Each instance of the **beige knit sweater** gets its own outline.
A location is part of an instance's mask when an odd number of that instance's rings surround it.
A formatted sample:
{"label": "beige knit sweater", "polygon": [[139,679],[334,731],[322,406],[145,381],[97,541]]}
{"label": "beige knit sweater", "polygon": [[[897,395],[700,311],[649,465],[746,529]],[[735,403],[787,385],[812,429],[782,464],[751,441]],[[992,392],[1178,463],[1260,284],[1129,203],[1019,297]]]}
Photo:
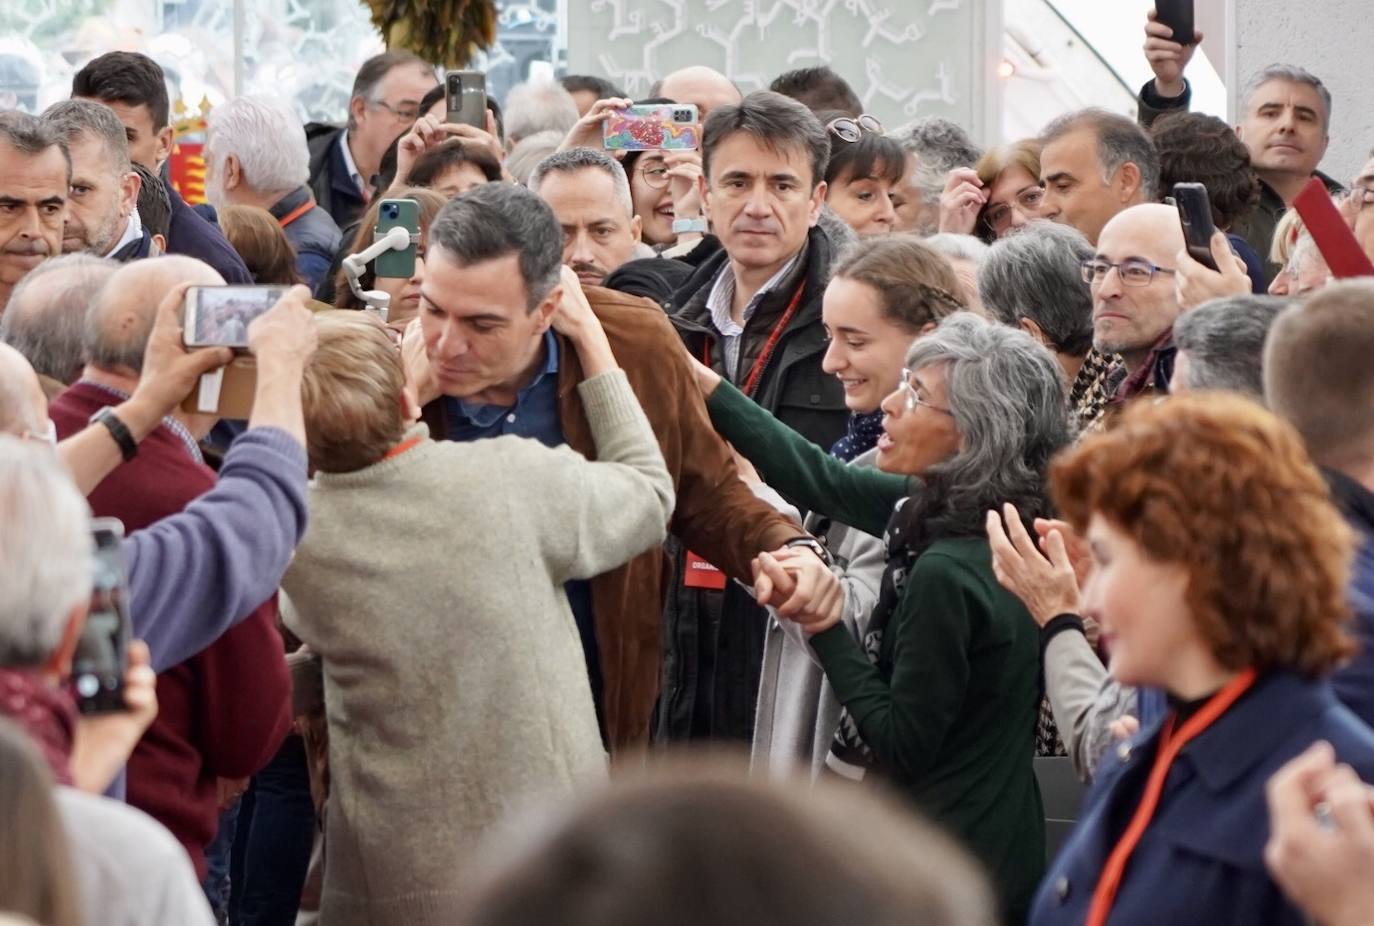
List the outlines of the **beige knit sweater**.
{"label": "beige knit sweater", "polygon": [[469,852],[487,830],[510,813],[605,777],[605,761],[579,637],[562,584],[608,571],[663,540],[675,493],[654,436],[621,370],[583,381],[579,389],[601,461],[592,463],[568,448],[548,449],[534,440],[504,436],[472,443],[425,442],[357,473],[318,475],[311,485],[308,530],[282,585],[292,605],[284,610],[288,627],[322,657],[330,744],[331,793],[326,822],[326,869],[321,919],[330,926],[361,924],[444,924],[451,923]]}

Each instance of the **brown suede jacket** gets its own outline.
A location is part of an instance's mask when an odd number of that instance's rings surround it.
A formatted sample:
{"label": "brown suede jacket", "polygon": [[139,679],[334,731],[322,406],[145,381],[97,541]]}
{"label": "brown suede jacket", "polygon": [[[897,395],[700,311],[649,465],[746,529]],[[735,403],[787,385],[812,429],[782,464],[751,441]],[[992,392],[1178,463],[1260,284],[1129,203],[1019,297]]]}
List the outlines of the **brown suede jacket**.
{"label": "brown suede jacket", "polygon": [[[751,581],[751,559],[761,551],[772,550],[803,533],[798,525],[758,499],[740,479],[729,449],[713,428],[680,339],[659,306],[651,300],[593,287],[585,293],[657,436],[667,466],[677,490],[677,502],[669,529],[684,545],[735,578]],[[592,580],[592,599],[603,680],[605,718],[612,749],[618,751],[647,743],[651,720],[660,688],[662,611],[670,575],[668,559],[656,548]],[[584,376],[574,347],[561,338],[558,374],[559,413],[566,444],[590,459],[596,458],[591,431],[575,387]],[[423,416],[434,439],[445,439],[448,433],[444,402],[434,401],[425,406]]]}

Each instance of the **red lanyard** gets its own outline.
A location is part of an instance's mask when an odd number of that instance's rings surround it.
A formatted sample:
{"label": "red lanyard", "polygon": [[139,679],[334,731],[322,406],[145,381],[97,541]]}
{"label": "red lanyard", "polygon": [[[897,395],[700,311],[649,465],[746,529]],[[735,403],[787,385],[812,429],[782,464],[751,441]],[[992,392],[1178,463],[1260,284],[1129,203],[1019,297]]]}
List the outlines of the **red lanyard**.
{"label": "red lanyard", "polygon": [[414,447],[422,441],[422,436],[416,436],[405,440],[395,445],[384,455],[383,459],[391,459],[400,456]]}
{"label": "red lanyard", "polygon": [[[762,351],[752,366],[742,388],[744,395],[752,397],[764,370],[784,330],[799,308],[805,289],[805,281],[803,281],[792,298],[780,319],[771,332]],[[709,340],[703,347],[703,363],[710,368],[710,345]]]}
{"label": "red lanyard", "polygon": [[284,229],[313,208],[315,204],[313,196],[311,196],[306,201],[296,208],[279,219],[279,226]]}
{"label": "red lanyard", "polygon": [[1254,684],[1258,673],[1252,668],[1242,672],[1215,695],[1173,735],[1174,715],[1168,718],[1163,727],[1155,760],[1140,803],[1127,828],[1109,856],[1095,889],[1083,926],[1104,926],[1121,883],[1126,865],[1157,810],[1165,780],[1175,758],[1188,743],[1202,733]]}

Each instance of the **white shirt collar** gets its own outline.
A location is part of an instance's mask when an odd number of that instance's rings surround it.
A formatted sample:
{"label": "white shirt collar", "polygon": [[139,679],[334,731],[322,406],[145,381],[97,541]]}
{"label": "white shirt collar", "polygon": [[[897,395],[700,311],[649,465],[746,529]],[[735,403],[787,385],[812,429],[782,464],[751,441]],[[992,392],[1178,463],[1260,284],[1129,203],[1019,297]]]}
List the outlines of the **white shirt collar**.
{"label": "white shirt collar", "polygon": [[[732,264],[727,260],[714,282],[707,300],[707,307],[710,312],[714,326],[724,337],[734,337],[742,333],[743,327],[735,322],[731,314],[735,288],[735,277]],[[771,277],[762,286],[749,301],[742,316],[742,323],[747,323],[764,296],[777,288],[793,269],[803,253],[799,251]]]}
{"label": "white shirt collar", "polygon": [[352,155],[348,142],[350,137],[346,128],[340,136],[340,144],[345,165],[351,180],[365,197],[369,187],[361,175]]}
{"label": "white shirt collar", "polygon": [[128,216],[125,231],[112,248],[103,256],[110,257],[131,242],[141,239],[143,232],[139,215],[136,206]]}

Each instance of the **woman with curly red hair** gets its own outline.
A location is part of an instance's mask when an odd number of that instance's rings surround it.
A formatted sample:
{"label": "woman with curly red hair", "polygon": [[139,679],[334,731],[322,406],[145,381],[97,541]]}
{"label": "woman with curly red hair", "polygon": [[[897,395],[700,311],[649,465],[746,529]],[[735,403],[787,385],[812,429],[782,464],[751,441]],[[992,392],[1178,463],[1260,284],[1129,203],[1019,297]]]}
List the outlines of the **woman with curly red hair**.
{"label": "woman with curly red hair", "polygon": [[[1105,759],[1074,834],[1043,882],[1030,919],[1034,926],[1218,923],[1297,924],[1305,921],[1267,874],[1262,855],[1267,832],[1264,784],[1277,768],[1321,739],[1366,780],[1374,780],[1374,734],[1337,701],[1325,677],[1348,653],[1346,588],[1354,541],[1296,433],[1273,415],[1241,397],[1199,394],[1131,408],[1114,430],[1088,438],[1053,464],[1050,478],[1056,503],[1091,550],[1092,568],[1082,589],[1082,616],[1066,613],[1047,622],[1042,643],[1057,632],[1081,630],[1084,616],[1100,623],[1112,673],[1121,684],[1163,689],[1169,709]],[[1061,571],[1072,569],[1063,539],[1052,531],[1044,547]],[[1030,543],[1018,521],[1006,527],[1018,548]]]}

